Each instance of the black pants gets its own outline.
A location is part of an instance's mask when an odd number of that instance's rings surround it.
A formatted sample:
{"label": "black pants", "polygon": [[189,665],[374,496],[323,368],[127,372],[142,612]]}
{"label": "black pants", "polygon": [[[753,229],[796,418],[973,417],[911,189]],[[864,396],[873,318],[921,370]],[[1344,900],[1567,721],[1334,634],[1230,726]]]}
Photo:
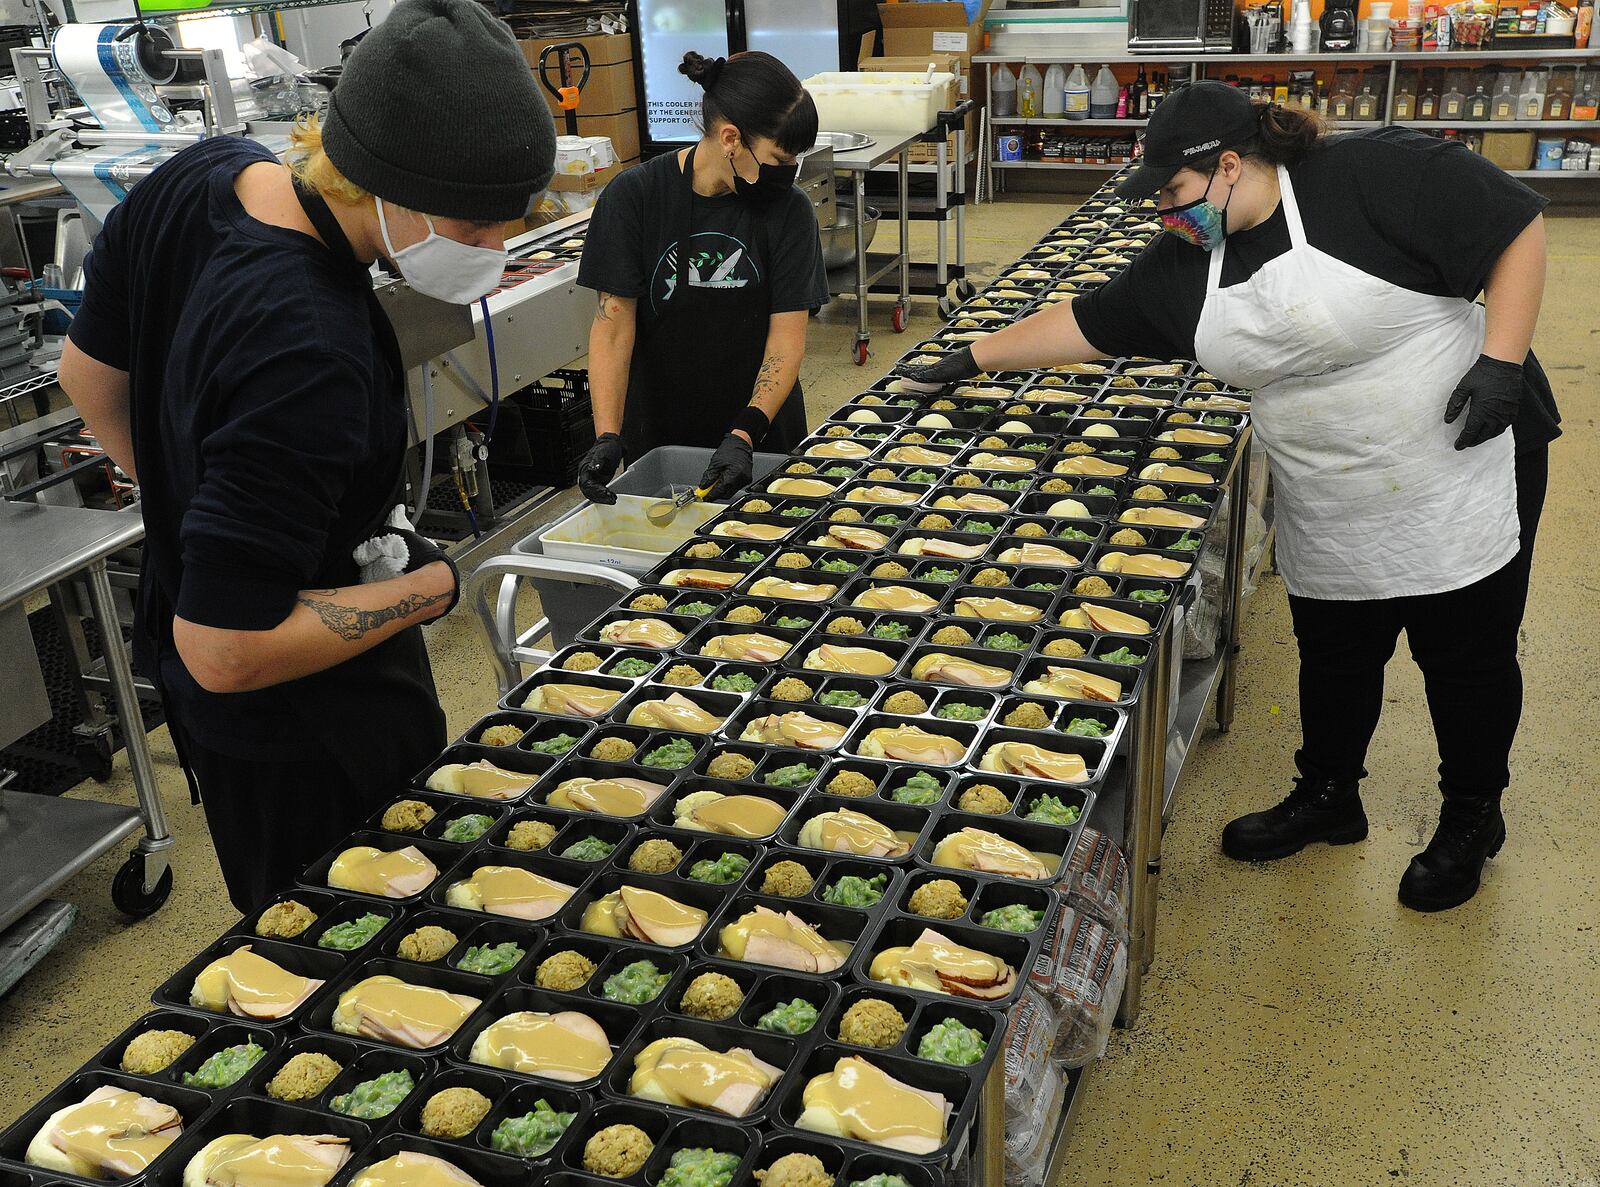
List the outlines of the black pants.
{"label": "black pants", "polygon": [[370,783],[353,781],[320,743],[301,737],[284,750],[295,757],[269,762],[236,758],[202,747],[175,722],[169,722],[181,760],[188,766],[198,788],[230,900],[242,914],[258,908],[268,896],[288,888],[305,868],[345,838],[385,802],[384,792]]}
{"label": "black pants", "polygon": [[1521,528],[1519,553],[1501,569],[1467,586],[1439,594],[1364,601],[1338,601],[1289,596],[1300,659],[1299,683],[1303,741],[1295,761],[1304,776],[1354,782],[1365,776],[1364,759],[1382,710],[1385,668],[1404,629],[1414,660],[1422,671],[1440,757],[1440,788],[1446,796],[1499,794],[1509,783],[1508,758],[1522,711],[1523,687],[1516,649],[1527,596],[1532,553],[1547,482],[1548,450],[1540,448],[1516,458],[1517,499]]}

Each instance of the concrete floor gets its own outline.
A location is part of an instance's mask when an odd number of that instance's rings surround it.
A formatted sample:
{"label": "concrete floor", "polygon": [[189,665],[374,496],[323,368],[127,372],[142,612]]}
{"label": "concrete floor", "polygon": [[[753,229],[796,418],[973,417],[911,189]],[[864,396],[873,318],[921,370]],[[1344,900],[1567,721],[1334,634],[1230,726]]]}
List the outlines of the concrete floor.
{"label": "concrete floor", "polygon": [[[1523,640],[1527,703],[1507,804],[1511,836],[1472,904],[1437,917],[1399,909],[1394,884],[1436,820],[1435,755],[1417,674],[1407,658],[1392,663],[1388,711],[1369,756],[1371,837],[1364,845],[1310,851],[1272,867],[1250,868],[1222,859],[1215,840],[1224,821],[1283,794],[1297,735],[1294,651],[1282,585],[1270,577],[1247,607],[1237,723],[1227,737],[1210,736],[1194,757],[1166,843],[1156,959],[1137,1028],[1114,1035],[1108,1057],[1091,1071],[1062,1187],[1175,1183],[1372,1187],[1375,1183],[1600,1185],[1600,933],[1592,888],[1600,851],[1591,800],[1600,776],[1600,689],[1591,524],[1600,493],[1594,278],[1600,265],[1600,219],[1550,218],[1550,276],[1537,345],[1566,414],[1566,436],[1552,448],[1551,479]],[[198,807],[191,808],[164,729],[151,738],[165,801],[178,837],[174,897],[154,918],[129,926],[112,911],[106,891],[121,854],[101,859],[62,891],[83,910],[76,932],[0,1005],[0,1123],[15,1117],[146,1008],[149,991],[231,922]],[[909,341],[889,334],[887,301],[872,304],[878,355],[862,370],[849,361],[855,305],[844,300],[816,323],[804,376],[814,420],[887,368]],[[453,733],[494,703],[472,623],[460,615],[430,630],[430,646]],[[969,238],[973,268],[980,276],[1015,257],[1062,215],[1061,199],[1030,198],[977,209]],[[110,785],[78,792],[131,803],[122,764]],[[932,302],[921,300],[913,326],[934,325]]]}

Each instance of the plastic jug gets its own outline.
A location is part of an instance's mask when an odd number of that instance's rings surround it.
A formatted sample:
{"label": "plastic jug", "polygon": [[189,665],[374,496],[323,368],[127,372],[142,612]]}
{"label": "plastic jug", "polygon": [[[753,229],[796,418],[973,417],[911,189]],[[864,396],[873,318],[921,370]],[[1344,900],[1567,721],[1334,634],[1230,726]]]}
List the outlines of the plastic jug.
{"label": "plastic jug", "polygon": [[1115,119],[1116,109],[1119,90],[1117,81],[1109,66],[1102,65],[1093,83],[1090,96],[1090,116],[1096,119]]}
{"label": "plastic jug", "polygon": [[1081,65],[1074,65],[1067,78],[1064,94],[1064,113],[1066,118],[1081,120],[1089,118],[1090,96],[1090,89],[1087,77]]}
{"label": "plastic jug", "polygon": [[1018,83],[1017,105],[1019,115],[1024,118],[1038,118],[1042,114],[1043,78],[1036,66],[1027,63],[1022,70]]}
{"label": "plastic jug", "polygon": [[1043,113],[1045,117],[1061,118],[1064,112],[1066,72],[1062,64],[1056,63],[1051,65],[1044,78]]}
{"label": "plastic jug", "polygon": [[1017,112],[1017,78],[1008,65],[1002,63],[996,65],[991,76],[990,95],[991,115],[995,117],[1015,116]]}

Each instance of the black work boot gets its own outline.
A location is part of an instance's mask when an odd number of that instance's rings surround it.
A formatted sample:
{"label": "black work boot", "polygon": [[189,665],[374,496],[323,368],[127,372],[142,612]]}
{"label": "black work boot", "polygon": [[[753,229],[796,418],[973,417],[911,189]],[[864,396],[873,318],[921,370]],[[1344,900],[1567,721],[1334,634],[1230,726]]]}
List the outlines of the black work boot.
{"label": "black work boot", "polygon": [[1399,884],[1399,901],[1413,910],[1428,912],[1446,910],[1464,903],[1476,894],[1485,862],[1499,851],[1506,837],[1505,823],[1499,807],[1499,796],[1447,796],[1442,803],[1439,825],[1426,848],[1412,859]]}
{"label": "black work boot", "polygon": [[1236,818],[1223,828],[1221,843],[1224,854],[1239,861],[1271,861],[1292,855],[1312,843],[1345,844],[1365,840],[1369,826],[1360,800],[1357,782],[1300,776],[1290,794],[1275,807]]}

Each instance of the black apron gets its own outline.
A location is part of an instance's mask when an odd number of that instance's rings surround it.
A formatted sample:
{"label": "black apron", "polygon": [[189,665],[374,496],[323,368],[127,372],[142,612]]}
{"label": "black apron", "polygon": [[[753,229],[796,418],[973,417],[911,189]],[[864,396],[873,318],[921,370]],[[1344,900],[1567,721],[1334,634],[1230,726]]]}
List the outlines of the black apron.
{"label": "black apron", "polygon": [[[765,216],[758,212],[754,225],[762,272],[759,281],[738,290],[689,285],[689,260],[693,229],[693,169],[696,144],[680,173],[688,192],[683,225],[677,243],[676,286],[649,328],[641,327],[632,362],[622,435],[629,463],[663,444],[713,449],[720,444],[735,416],[748,404],[764,357],[771,312],[771,287],[766,272],[771,260]],[[807,435],[802,387],[798,379],[764,439],[755,443],[757,451],[790,453]]]}

